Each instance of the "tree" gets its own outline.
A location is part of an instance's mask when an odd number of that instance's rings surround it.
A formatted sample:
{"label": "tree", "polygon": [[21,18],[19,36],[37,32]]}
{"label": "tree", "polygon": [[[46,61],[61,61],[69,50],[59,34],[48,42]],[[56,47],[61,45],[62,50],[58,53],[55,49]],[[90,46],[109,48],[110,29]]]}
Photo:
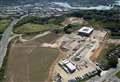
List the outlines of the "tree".
{"label": "tree", "polygon": [[115,56],[114,56],[109,59],[109,63],[107,63],[111,66],[109,67],[116,68],[118,63],[118,58]]}
{"label": "tree", "polygon": [[70,34],[72,32],[71,27],[72,29],[72,25],[70,24],[64,27],[64,32]]}
{"label": "tree", "polygon": [[57,28],[52,31],[57,34],[58,34],[62,32],[64,30]]}

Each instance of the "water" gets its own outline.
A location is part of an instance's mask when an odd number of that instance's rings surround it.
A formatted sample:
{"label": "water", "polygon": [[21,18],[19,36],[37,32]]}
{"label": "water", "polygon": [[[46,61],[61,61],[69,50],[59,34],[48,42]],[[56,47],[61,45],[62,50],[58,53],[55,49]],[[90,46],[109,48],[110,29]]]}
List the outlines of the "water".
{"label": "water", "polygon": [[117,6],[118,4],[120,7],[120,0],[116,0],[115,2]]}
{"label": "water", "polygon": [[69,9],[74,9],[87,10],[97,9],[98,10],[110,10],[110,9],[114,7],[109,5],[107,6],[102,5],[90,6],[76,6],[78,7],[74,6],[71,6],[71,5],[67,3],[57,2],[52,2],[52,4],[58,5],[62,7],[71,8]]}

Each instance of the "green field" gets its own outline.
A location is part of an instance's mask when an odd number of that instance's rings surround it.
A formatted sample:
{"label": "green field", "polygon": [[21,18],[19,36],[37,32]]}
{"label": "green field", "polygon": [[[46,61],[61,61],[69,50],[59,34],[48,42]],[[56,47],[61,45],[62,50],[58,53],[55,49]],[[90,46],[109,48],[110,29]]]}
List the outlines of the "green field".
{"label": "green field", "polygon": [[0,20],[0,33],[3,33],[7,26],[10,22],[10,20],[5,19],[1,19],[3,20]]}
{"label": "green field", "polygon": [[119,79],[120,77],[120,70],[117,74],[116,72],[116,75]]}
{"label": "green field", "polygon": [[17,33],[28,33],[41,32],[54,28],[58,27],[57,26],[53,24],[42,24],[44,25],[40,24],[28,23],[27,23],[23,25],[15,28],[14,32]]}

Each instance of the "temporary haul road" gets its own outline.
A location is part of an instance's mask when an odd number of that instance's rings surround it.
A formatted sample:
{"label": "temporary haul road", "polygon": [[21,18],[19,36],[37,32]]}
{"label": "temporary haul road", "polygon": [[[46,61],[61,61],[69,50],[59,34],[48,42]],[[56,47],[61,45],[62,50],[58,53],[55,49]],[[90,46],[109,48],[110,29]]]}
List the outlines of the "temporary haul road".
{"label": "temporary haul road", "polygon": [[19,21],[25,17],[29,15],[25,15],[23,16],[18,19],[13,19],[13,20],[4,32],[0,42],[0,68],[1,68],[4,58],[6,54],[7,48],[10,41],[9,39],[10,39],[14,25],[16,25],[18,22]]}

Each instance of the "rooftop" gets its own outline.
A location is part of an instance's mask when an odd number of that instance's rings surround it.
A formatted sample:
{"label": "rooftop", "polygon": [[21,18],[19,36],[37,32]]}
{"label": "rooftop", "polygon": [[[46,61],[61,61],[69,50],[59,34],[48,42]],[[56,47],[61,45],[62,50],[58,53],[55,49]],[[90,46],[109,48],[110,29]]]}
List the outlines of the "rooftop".
{"label": "rooftop", "polygon": [[75,67],[71,62],[67,63],[66,65],[71,71],[76,69],[76,65]]}
{"label": "rooftop", "polygon": [[89,34],[90,33],[95,29],[91,27],[82,27],[82,28],[78,30],[78,32],[87,33]]}

